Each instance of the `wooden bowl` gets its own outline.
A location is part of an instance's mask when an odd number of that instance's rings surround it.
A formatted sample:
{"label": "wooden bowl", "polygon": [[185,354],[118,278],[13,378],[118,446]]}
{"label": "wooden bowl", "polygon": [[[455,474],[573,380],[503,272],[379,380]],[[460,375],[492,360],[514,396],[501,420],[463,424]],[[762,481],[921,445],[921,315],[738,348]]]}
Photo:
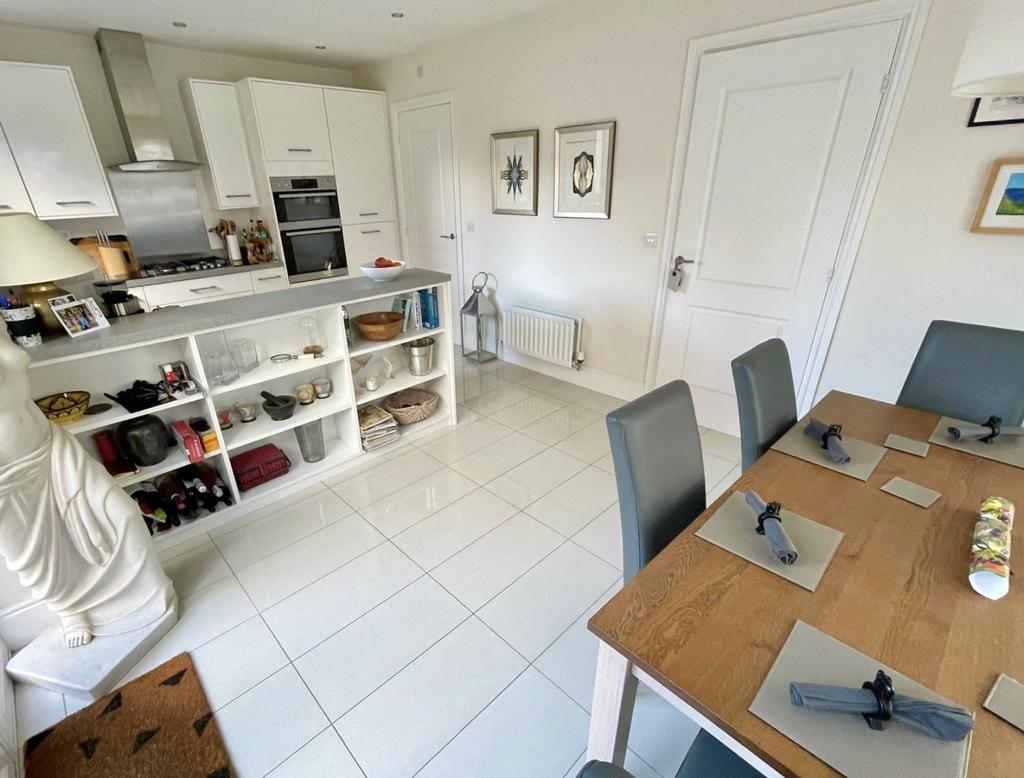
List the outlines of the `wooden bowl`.
{"label": "wooden bowl", "polygon": [[83,416],[90,400],[90,393],[83,391],[70,391],[45,397],[35,401],[36,405],[40,408],[48,419],[56,423],[64,425],[76,422]]}
{"label": "wooden bowl", "polygon": [[386,341],[392,339],[401,332],[404,320],[404,314],[396,312],[373,312],[356,316],[353,321],[365,339],[371,341]]}

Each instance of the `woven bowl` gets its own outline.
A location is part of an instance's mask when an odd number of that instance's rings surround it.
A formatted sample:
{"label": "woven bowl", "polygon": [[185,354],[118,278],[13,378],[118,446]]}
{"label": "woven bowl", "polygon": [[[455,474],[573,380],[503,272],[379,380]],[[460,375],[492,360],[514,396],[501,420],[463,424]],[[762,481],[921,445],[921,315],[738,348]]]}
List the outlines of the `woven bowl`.
{"label": "woven bowl", "polygon": [[36,400],[36,404],[49,420],[64,425],[76,422],[83,416],[90,400],[90,393],[83,391],[70,391],[52,395]]}
{"label": "woven bowl", "polygon": [[435,413],[438,408],[440,397],[437,393],[428,390],[413,388],[394,393],[384,400],[384,407],[386,411],[392,414],[399,425],[405,426],[425,420]]}
{"label": "woven bowl", "polygon": [[365,339],[371,341],[386,341],[392,339],[401,331],[404,320],[404,314],[395,312],[373,312],[356,316],[353,321]]}

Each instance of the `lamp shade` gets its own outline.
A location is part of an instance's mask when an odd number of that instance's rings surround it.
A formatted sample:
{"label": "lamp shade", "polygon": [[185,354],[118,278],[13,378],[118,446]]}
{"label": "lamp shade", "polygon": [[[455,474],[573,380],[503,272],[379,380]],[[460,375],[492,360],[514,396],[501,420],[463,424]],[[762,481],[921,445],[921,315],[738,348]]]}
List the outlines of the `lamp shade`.
{"label": "lamp shade", "polygon": [[952,95],[958,97],[1024,96],[1024,56],[1022,52],[1021,36],[1024,31],[1024,0],[982,0],[974,23],[969,33],[952,86]]}
{"label": "lamp shade", "polygon": [[0,216],[0,287],[4,287],[42,283],[90,273],[97,269],[97,265],[85,254],[77,249],[51,228],[29,213],[13,213]]}

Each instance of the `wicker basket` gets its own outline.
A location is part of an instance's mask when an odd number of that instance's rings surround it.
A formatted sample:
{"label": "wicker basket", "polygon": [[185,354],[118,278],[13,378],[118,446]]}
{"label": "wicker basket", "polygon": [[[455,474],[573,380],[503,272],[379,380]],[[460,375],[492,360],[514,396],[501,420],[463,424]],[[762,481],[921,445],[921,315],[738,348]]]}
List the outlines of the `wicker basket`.
{"label": "wicker basket", "polygon": [[387,397],[384,402],[384,409],[392,414],[399,425],[409,425],[425,420],[435,413],[439,405],[440,397],[437,393],[425,389],[413,388],[395,393]]}

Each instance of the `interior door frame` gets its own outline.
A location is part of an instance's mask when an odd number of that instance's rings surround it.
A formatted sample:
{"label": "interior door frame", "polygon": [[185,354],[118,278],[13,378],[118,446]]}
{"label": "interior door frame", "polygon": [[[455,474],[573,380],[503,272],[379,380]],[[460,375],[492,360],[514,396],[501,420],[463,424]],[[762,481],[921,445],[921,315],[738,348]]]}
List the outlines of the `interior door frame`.
{"label": "interior door frame", "polygon": [[[447,105],[451,116],[454,182],[456,253],[456,274],[452,281],[452,286],[457,291],[460,300],[468,297],[463,282],[464,276],[463,259],[464,255],[461,180],[458,145],[455,92],[447,91],[394,102],[389,101],[392,151],[394,160],[396,197],[399,217],[399,236],[402,255],[407,261],[411,261],[407,233],[405,227],[407,220],[404,198],[404,184],[400,135],[399,130],[399,115],[403,112],[437,106]],[[452,322],[451,337],[454,343],[460,343],[459,331]]]}
{"label": "interior door frame", "polygon": [[662,245],[645,380],[645,392],[675,376],[660,375],[660,361],[667,303],[672,292],[666,288],[671,269],[688,142],[701,58],[707,54],[790,38],[853,28],[886,21],[901,21],[902,25],[887,88],[884,95],[830,281],[814,333],[807,363],[802,375],[794,376],[800,413],[813,405],[829,349],[898,120],[931,5],[931,0],[874,0],[863,4],[772,22],[762,25],[691,39],[688,50]]}

